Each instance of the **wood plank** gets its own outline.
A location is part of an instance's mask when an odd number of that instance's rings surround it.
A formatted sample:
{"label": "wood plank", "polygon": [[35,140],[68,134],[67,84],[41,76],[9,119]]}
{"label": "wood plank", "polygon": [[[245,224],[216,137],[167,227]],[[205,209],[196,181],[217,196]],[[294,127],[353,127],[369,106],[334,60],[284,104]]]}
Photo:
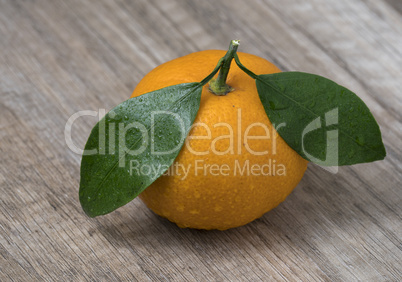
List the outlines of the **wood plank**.
{"label": "wood plank", "polygon": [[[339,1],[309,0],[302,3],[288,0],[216,1],[96,1],[35,1],[3,0],[0,4],[0,266],[0,281],[55,280],[156,280],[172,281],[246,280],[402,281],[401,206],[402,154],[400,148],[402,133],[402,79],[402,24],[400,2],[391,0]],[[285,70],[297,70],[315,73],[331,78],[358,93],[372,111],[380,125],[388,155],[384,161],[341,168],[335,175],[312,164],[296,190],[279,207],[246,226],[222,232],[181,229],[152,213],[138,199],[106,216],[90,219],[82,211],[78,199],[80,155],[73,153],[66,144],[64,133],[66,122],[73,113],[83,110],[109,109],[128,98],[135,86],[146,73],[161,63],[198,50],[227,48],[228,42],[235,38],[242,39],[240,50],[266,58]],[[73,143],[81,149],[98,117],[86,117],[77,119],[72,130]]]}

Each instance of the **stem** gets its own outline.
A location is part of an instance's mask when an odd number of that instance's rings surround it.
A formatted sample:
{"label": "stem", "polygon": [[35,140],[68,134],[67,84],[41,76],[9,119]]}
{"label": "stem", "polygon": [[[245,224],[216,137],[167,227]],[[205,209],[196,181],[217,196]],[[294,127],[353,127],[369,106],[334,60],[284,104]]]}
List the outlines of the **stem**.
{"label": "stem", "polygon": [[247,69],[244,65],[242,65],[237,55],[238,54],[234,54],[234,59],[239,68],[245,72],[247,74],[254,79],[259,79],[258,76],[251,71]]}
{"label": "stem", "polygon": [[218,76],[216,79],[211,79],[209,86],[210,91],[214,94],[220,96],[226,95],[229,92],[233,90],[233,88],[226,84],[226,82],[230,67],[232,59],[233,59],[236,53],[237,49],[239,45],[239,40],[232,40],[230,44],[229,49],[223,58]]}

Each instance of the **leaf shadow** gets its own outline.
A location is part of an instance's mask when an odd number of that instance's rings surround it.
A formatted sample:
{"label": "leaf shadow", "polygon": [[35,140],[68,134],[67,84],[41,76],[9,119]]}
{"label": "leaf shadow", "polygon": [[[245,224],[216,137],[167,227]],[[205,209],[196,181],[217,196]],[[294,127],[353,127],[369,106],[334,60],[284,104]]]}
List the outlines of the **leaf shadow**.
{"label": "leaf shadow", "polygon": [[[135,252],[139,249],[143,249],[145,254],[151,255],[155,252],[162,254],[174,252],[194,254],[202,259],[212,260],[219,258],[230,261],[241,255],[248,253],[253,256],[258,253],[264,256],[270,253],[280,253],[286,244],[298,252],[310,253],[314,253],[324,241],[330,244],[335,229],[343,229],[352,224],[354,220],[354,212],[352,207],[355,203],[356,195],[348,190],[346,186],[339,185],[341,181],[338,176],[324,171],[318,167],[310,167],[298,186],[286,200],[276,208],[263,216],[244,226],[223,231],[211,230],[182,229],[166,219],[160,217],[149,210],[139,201],[135,203],[138,214],[129,216],[126,212],[134,207],[129,207],[124,211],[115,212],[110,220],[99,222],[98,230],[114,247],[129,249]],[[338,203],[343,203],[347,206],[342,207]]]}

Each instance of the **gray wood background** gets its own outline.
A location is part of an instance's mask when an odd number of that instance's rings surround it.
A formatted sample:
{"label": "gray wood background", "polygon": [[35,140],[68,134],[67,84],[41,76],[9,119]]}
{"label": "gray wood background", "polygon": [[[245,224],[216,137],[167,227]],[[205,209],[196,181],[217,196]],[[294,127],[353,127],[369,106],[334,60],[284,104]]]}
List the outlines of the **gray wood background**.
{"label": "gray wood background", "polygon": [[[402,127],[401,121],[402,87],[402,2],[398,0],[342,0],[188,1],[34,1],[0,0],[0,281],[30,281],[131,280],[194,281],[279,280],[300,281],[402,281],[401,215]],[[301,183],[283,204],[249,225],[223,232],[183,229],[153,214],[137,199],[108,216],[91,219],[84,214],[78,201],[79,173],[81,156],[71,151],[66,144],[64,132],[67,119],[77,111],[110,109],[129,97],[135,86],[146,73],[159,64],[194,51],[209,49],[227,49],[230,39],[242,39],[241,51],[255,54],[275,62],[282,70],[296,70],[315,73],[328,77],[353,90],[367,103],[380,125],[388,154],[384,161],[341,168],[335,175],[311,164]],[[92,127],[97,121],[96,117],[85,117],[74,122],[71,139],[78,148],[82,148]]]}

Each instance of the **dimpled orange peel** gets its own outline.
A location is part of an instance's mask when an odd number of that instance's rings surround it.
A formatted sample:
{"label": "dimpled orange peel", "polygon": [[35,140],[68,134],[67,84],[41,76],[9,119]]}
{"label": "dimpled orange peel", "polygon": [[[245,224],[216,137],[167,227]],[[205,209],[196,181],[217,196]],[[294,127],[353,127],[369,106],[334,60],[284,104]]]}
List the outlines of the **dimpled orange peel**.
{"label": "dimpled orange peel", "polygon": [[[171,168],[163,175],[141,193],[139,197],[150,209],[180,226],[201,229],[216,229],[223,230],[244,225],[260,217],[265,213],[279,205],[292,191],[302,178],[308,163],[290,147],[285,142],[276,132],[265,112],[258,95],[254,80],[232,63],[226,82],[231,88],[230,92],[222,96],[213,94],[207,85],[203,86],[200,107],[194,124],[187,140]],[[200,81],[207,76],[226,52],[218,50],[208,50],[190,54],[173,60],[156,67],[140,81],[130,97],[135,97],[164,87],[187,82]],[[278,68],[267,60],[254,55],[238,52],[241,62],[256,74],[267,74],[281,72]]]}

